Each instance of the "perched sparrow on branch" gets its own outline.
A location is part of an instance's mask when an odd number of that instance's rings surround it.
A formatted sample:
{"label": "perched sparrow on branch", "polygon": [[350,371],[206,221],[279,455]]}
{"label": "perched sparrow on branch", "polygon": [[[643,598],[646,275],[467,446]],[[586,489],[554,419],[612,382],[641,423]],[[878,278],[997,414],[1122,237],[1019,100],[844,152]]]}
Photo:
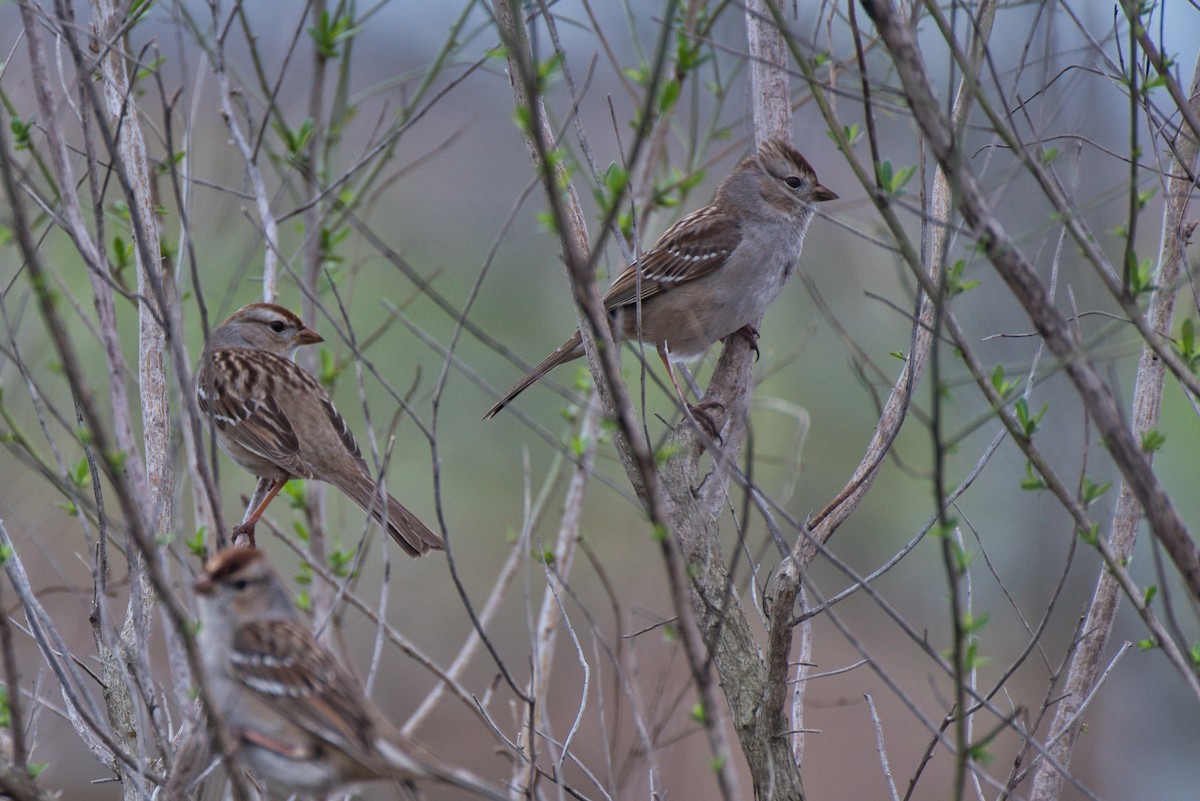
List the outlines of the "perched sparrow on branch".
{"label": "perched sparrow on branch", "polygon": [[[795,269],[815,203],[839,197],[821,184],[807,160],[786,141],[774,139],[762,143],[756,154],[740,163],[721,183],[711,204],[680,219],[640,259],[621,273],[603,297],[615,340],[638,340],[657,349],[682,404],[690,410],[671,364],[701,355],[710,345],[740,331],[755,341],[758,334],[752,327]],[[487,420],[555,366],[584,355],[581,336],[578,331],[513,386],[483,416]]]}
{"label": "perched sparrow on branch", "polygon": [[384,779],[407,783],[420,779],[440,780],[494,801],[509,800],[466,771],[440,764],[415,746],[389,724],[331,652],[324,648],[298,613],[291,597],[261,551],[233,546],[216,553],[195,582],[201,625],[198,637],[212,703],[233,737],[243,768],[276,793],[324,795],[347,784]]}
{"label": "perched sparrow on branch", "polygon": [[269,484],[267,493],[234,532],[247,535],[253,546],[253,527],[273,498],[291,478],[317,479],[332,484],[380,522],[404,552],[414,557],[444,547],[442,540],[394,497],[382,495],[346,423],[316,379],[291,361],[297,347],[324,341],[291,311],[273,304],[257,303],[243,307],[212,332],[197,369],[196,390],[200,408],[214,420],[219,446],[237,463]]}

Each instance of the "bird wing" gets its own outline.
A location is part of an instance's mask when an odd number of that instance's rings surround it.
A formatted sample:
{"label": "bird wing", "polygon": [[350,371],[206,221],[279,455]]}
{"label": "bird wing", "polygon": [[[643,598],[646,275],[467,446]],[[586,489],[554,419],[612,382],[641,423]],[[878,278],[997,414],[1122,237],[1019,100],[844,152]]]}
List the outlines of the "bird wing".
{"label": "bird wing", "polygon": [[640,260],[626,268],[613,283],[604,296],[605,307],[609,310],[645,301],[680,284],[707,275],[723,265],[741,241],[741,223],[734,217],[709,205],[686,216],[669,228]]}
{"label": "bird wing", "polygon": [[212,416],[219,429],[237,444],[297,477],[314,478],[312,470],[300,457],[300,442],[292,423],[280,406],[277,395],[281,391],[293,391],[300,385],[313,386],[324,396],[323,391],[312,377],[289,360],[265,352],[239,348],[214,351],[210,364],[210,373],[202,383],[197,394],[201,409]]}
{"label": "bird wing", "polygon": [[299,727],[368,764],[373,749],[375,724],[361,690],[328,650],[318,643],[310,630],[302,622],[273,619],[242,624],[235,632],[231,657],[231,669],[235,677],[243,686],[265,697],[269,705]]}

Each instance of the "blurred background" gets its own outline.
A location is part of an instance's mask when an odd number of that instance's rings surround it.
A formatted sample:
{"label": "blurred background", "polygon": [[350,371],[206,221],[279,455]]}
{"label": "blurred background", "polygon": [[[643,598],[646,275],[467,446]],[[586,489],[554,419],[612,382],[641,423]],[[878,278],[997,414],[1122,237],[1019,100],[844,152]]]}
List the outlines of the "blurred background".
{"label": "blurred background", "polygon": [[[396,1],[326,8],[351,18],[321,79],[327,117],[340,123],[322,163],[329,196],[354,205],[356,223],[331,214],[318,284],[321,376],[369,457],[388,453],[387,488],[447,537],[466,596],[483,606],[515,547],[517,569],[488,634],[517,683],[528,682],[532,628],[547,580],[542,556],[556,538],[587,377],[583,362],[559,368],[490,422],[479,421],[498,394],[574,330],[575,309],[544,195],[517,123],[499,35],[486,5]],[[310,230],[296,144],[312,114],[319,9],[308,3],[221,5],[151,3],[125,41],[144,69],[132,98],[142,114],[163,208],[160,219],[193,365],[205,336],[196,294],[204,296],[210,326],[262,295],[263,229],[244,161],[222,116],[215,54],[223,58],[238,122],[257,146],[280,236],[279,303],[299,311]],[[830,546],[839,563],[863,577],[920,535],[934,511],[932,393],[940,385],[937,425],[950,450],[944,473],[951,488],[982,467],[953,510],[971,554],[971,608],[990,619],[979,635],[978,687],[1029,727],[1048,699],[1102,565],[1094,550],[1076,541],[1072,518],[1046,493],[1022,489],[1027,460],[1009,440],[984,459],[1001,427],[949,345],[918,391],[887,468]],[[762,491],[801,521],[837,495],[857,465],[910,345],[917,282],[894,254],[890,236],[797,76],[794,141],[839,200],[825,204],[809,230],[799,272],[765,317],[745,463]],[[673,614],[659,548],[608,441],[600,443],[579,529],[584,546],[558,600],[574,635],[560,637],[547,705],[552,737],[565,738],[579,719],[571,751],[619,798],[650,798],[650,774],[661,798],[716,798],[686,664],[668,624]],[[864,693],[876,701],[892,776],[917,799],[949,798],[951,762],[942,746],[921,766],[932,732],[952,704],[952,684],[920,644],[941,653],[952,641],[941,543],[928,537],[876,581],[815,619],[813,673],[855,668],[809,681],[805,712],[804,788],[811,799],[888,797]],[[1104,3],[1005,6],[996,19],[983,84],[1025,138],[1054,149],[1054,166],[1104,250],[1119,264],[1129,206],[1130,102],[1111,77],[1129,36]],[[43,473],[80,463],[71,396],[35,304],[7,213],[1,210],[4,346],[0,354],[4,439],[0,517],[47,611],[84,668],[93,669],[91,555],[67,501]],[[597,238],[605,173],[628,154],[651,56],[665,21],[659,3],[550,3],[563,62],[547,68],[545,103]],[[1064,799],[1193,798],[1200,779],[1197,700],[1157,650],[1126,650],[1091,705]],[[637,212],[636,239],[646,246],[681,214],[707,203],[717,183],[752,147],[744,14],[735,4],[703,4],[702,62],[683,83],[659,162],[648,173],[662,191]],[[1078,334],[1127,409],[1141,341],[1056,222],[1037,185],[977,112],[964,132],[965,150],[1005,225],[1078,323]],[[983,361],[1018,383],[1035,367],[1028,406],[1046,410],[1036,441],[1063,477],[1120,482],[1072,389],[1006,288],[964,236],[951,251],[975,285],[953,302]],[[373,606],[388,579],[387,620],[439,665],[450,663],[472,627],[442,554],[408,561],[371,531],[353,590]],[[45,705],[31,737],[43,784],[70,798],[117,798],[121,791],[76,735],[13,598],[7,594],[24,690]],[[784,11],[803,53],[817,60],[843,124],[864,126],[862,91],[845,4],[799,4]],[[374,673],[375,624],[353,609],[339,612],[346,659],[390,718],[401,724],[438,682],[430,672],[385,643]],[[932,180],[889,62],[872,49],[866,55],[883,158],[917,171],[895,200],[913,237],[920,238],[922,185]],[[71,238],[43,214],[34,232],[98,399],[108,398],[87,276]],[[19,8],[0,4],[0,87],[10,120],[32,124],[31,146],[14,151],[30,196],[48,194],[40,167],[46,150]],[[1186,522],[1200,521],[1195,401],[1168,384],[1156,469]],[[447,697],[414,735],[432,752],[499,782],[510,770],[493,737],[462,702]],[[1161,174],[1169,110],[1137,123],[1146,205],[1136,234],[1139,255],[1152,260],[1162,234]],[[1200,14],[1188,3],[1167,3],[1154,18],[1156,35],[1188,86],[1200,39]],[[735,575],[750,617],[777,557],[761,520],[751,514]],[[523,715],[483,650],[460,678],[512,737]],[[179,469],[171,565],[184,603],[199,562],[183,544],[196,533],[186,470]],[[70,72],[60,41],[52,89],[79,177],[86,167]],[[1131,564],[1135,577],[1183,608],[1191,604],[1146,533]],[[353,550],[365,534],[361,511],[329,492],[327,534],[335,545]],[[918,26],[938,94],[950,98],[960,78],[932,22]],[[129,236],[115,190],[106,198],[107,247],[115,281],[131,287],[136,267],[118,270]],[[237,520],[254,481],[222,455],[217,460],[225,520]],[[645,423],[657,443],[677,420],[670,396],[647,377]],[[853,586],[856,578],[823,557],[810,573],[812,600]],[[1006,729],[989,746],[984,770],[1003,783],[1022,744]],[[283,541],[260,528],[259,541],[302,592],[310,575]],[[1109,653],[1149,636],[1134,612],[1122,611]],[[136,304],[116,300],[128,362],[137,362]],[[530,25],[533,53],[548,64],[555,46],[542,11]],[[304,510],[277,501],[268,518],[293,540]],[[600,263],[603,286],[627,263],[611,235]],[[731,497],[726,553],[734,560],[743,497]],[[626,349],[622,364],[639,408],[637,355]],[[1092,504],[1095,520],[1108,521],[1116,486]],[[121,615],[126,591],[116,570],[109,604]],[[186,220],[175,197],[170,169],[186,187]],[[1177,622],[1184,640],[1198,640],[1192,614]],[[703,387],[716,350],[693,369]],[[1195,297],[1183,291],[1180,316],[1195,316]],[[397,266],[400,260],[429,283],[426,292]],[[524,541],[531,505],[540,511]],[[92,14],[78,5],[80,32]],[[365,357],[355,363],[349,331]],[[386,786],[363,797],[394,797]]]}

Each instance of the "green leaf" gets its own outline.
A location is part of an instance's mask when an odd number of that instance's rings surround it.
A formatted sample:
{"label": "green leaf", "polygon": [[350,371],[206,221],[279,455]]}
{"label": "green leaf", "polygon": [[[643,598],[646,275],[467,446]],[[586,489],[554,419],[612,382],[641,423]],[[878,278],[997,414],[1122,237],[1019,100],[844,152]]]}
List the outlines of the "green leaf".
{"label": "green leaf", "polygon": [[1046,489],[1046,485],[1043,479],[1034,473],[1032,462],[1027,461],[1026,468],[1026,478],[1022,479],[1020,483],[1020,488],[1029,491],[1040,491]]}
{"label": "green leaf", "polygon": [[1018,399],[1014,407],[1019,422],[1026,438],[1031,438],[1045,414],[1048,408],[1048,402],[1044,403],[1040,411],[1036,415],[1030,416],[1026,399],[1022,397]]}
{"label": "green leaf", "polygon": [[1141,450],[1145,453],[1150,454],[1155,452],[1161,448],[1165,442],[1166,438],[1163,434],[1156,429],[1152,429],[1143,433],[1141,439]]}
{"label": "green leaf", "polygon": [[198,558],[203,558],[206,552],[206,526],[201,526],[195,532],[193,536],[184,540],[185,546],[192,555]]}
{"label": "green leaf", "polygon": [[916,172],[916,165],[910,165],[896,170],[888,159],[876,165],[877,178],[882,191],[890,196],[897,197],[903,194],[905,186]]}
{"label": "green leaf", "polygon": [[668,112],[673,108],[679,97],[681,89],[681,85],[677,79],[673,78],[664,83],[659,99],[659,114]]}
{"label": "green leaf", "polygon": [[1002,400],[1009,396],[1016,387],[1018,382],[1006,380],[1004,371],[1002,366],[998,364],[991,375],[991,382],[996,392]]}
{"label": "green leaf", "polygon": [[307,507],[306,482],[298,479],[294,479],[287,482],[281,490],[279,494],[287,500],[290,508],[297,510],[303,510]]}
{"label": "green leaf", "polygon": [[964,633],[971,634],[976,633],[985,628],[990,620],[990,614],[984,613],[977,616],[968,611],[963,614],[962,623]]}
{"label": "green leaf", "polygon": [[1111,481],[1098,484],[1091,479],[1085,476],[1083,480],[1082,493],[1082,497],[1085,507],[1090,506],[1093,502],[1101,497],[1112,485]]}
{"label": "green leaf", "polygon": [[327,10],[322,12],[315,25],[308,28],[308,32],[314,43],[319,57],[326,60],[338,58],[340,46],[362,30],[361,26],[354,26],[350,16],[341,16],[334,20]]}

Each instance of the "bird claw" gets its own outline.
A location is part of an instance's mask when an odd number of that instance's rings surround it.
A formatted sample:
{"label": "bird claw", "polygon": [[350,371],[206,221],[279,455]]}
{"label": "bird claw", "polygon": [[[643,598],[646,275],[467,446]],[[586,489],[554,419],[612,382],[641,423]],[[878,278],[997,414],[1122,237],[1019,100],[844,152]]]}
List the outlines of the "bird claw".
{"label": "bird claw", "polygon": [[235,525],[231,531],[231,541],[234,546],[239,546],[248,547],[252,549],[256,548],[255,533],[255,529],[256,521],[252,522],[243,521]]}
{"label": "bird claw", "polygon": [[718,443],[722,443],[721,429],[716,423],[709,409],[718,408],[724,412],[724,404],[714,400],[702,400],[698,404],[688,404],[688,411],[693,419],[711,439]]}
{"label": "bird claw", "polygon": [[760,335],[758,331],[754,326],[747,324],[736,330],[729,336],[740,336],[746,339],[755,354],[756,363],[760,357],[760,351],[757,342]]}

